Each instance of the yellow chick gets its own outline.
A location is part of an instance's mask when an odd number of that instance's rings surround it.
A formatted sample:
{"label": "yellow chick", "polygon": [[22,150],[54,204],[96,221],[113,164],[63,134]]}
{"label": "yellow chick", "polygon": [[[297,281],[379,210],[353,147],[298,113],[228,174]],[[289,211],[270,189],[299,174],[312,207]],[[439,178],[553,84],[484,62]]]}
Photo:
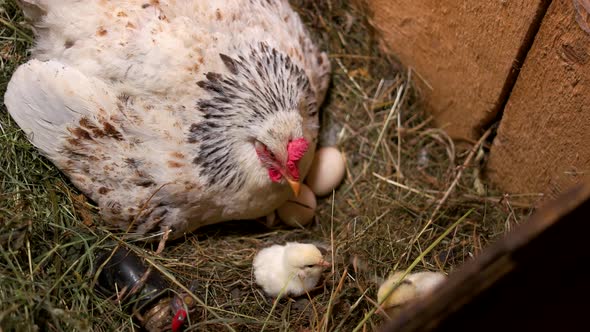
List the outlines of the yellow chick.
{"label": "yellow chick", "polygon": [[400,308],[413,300],[424,296],[428,294],[446,280],[446,276],[442,273],[425,271],[408,274],[395,290],[388,296],[392,288],[400,279],[404,272],[398,271],[393,274],[380,285],[377,297],[382,309],[392,318],[399,312]]}
{"label": "yellow chick", "polygon": [[285,245],[274,245],[270,247],[262,249],[255,257],[253,263],[254,274],[256,283],[270,296],[274,297],[291,295],[296,296],[302,295],[316,286],[324,269],[330,266],[328,262],[324,260],[322,253],[315,245],[303,243],[290,242]]}

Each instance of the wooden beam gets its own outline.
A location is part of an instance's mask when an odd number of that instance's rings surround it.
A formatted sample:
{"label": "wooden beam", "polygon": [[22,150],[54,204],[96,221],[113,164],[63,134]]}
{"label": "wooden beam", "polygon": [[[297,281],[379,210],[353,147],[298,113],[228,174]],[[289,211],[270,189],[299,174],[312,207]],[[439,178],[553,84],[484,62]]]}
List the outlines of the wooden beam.
{"label": "wooden beam", "polygon": [[418,301],[403,310],[397,319],[383,325],[382,332],[471,331],[485,332],[510,331],[577,331],[587,324],[587,300],[590,296],[590,273],[585,265],[590,261],[589,239],[590,229],[590,182],[583,182],[537,210],[527,221],[486,249],[475,259],[465,264],[449,276],[448,281],[422,301]]}

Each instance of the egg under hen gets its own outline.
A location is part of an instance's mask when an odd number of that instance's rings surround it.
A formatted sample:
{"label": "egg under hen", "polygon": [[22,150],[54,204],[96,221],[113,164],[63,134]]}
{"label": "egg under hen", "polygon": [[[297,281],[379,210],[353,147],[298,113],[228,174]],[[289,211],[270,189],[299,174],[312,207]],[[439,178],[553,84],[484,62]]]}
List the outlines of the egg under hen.
{"label": "egg under hen", "polygon": [[21,0],[20,4],[33,26],[36,38],[31,59],[16,70],[8,85],[5,101],[9,113],[39,151],[69,177],[74,185],[98,204],[101,214],[108,224],[139,234],[159,233],[171,229],[171,239],[205,225],[230,220],[252,219],[267,215],[285,202],[292,190],[296,192],[310,165],[316,145],[318,129],[318,108],[324,98],[329,81],[330,62],[312,41],[301,20],[286,0],[129,0],[125,1]]}

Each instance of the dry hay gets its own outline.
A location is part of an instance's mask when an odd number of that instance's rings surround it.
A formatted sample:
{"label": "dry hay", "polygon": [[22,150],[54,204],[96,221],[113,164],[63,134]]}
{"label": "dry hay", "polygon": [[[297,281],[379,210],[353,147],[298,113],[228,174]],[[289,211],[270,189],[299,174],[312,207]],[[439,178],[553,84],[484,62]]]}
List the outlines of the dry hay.
{"label": "dry hay", "polygon": [[[329,51],[333,66],[333,81],[323,115],[324,130],[322,143],[337,143],[347,156],[347,178],[333,196],[321,199],[315,223],[304,229],[294,229],[283,226],[269,228],[257,222],[231,222],[205,228],[185,239],[168,244],[161,255],[154,255],[155,248],[139,242],[125,244],[160,268],[179,285],[188,286],[196,280],[197,287],[194,293],[206,306],[199,306],[191,321],[193,330],[341,331],[374,330],[383,322],[383,317],[374,313],[378,282],[394,269],[407,269],[414,260],[418,263],[414,270],[451,271],[466,260],[477,255],[487,244],[524,219],[529,211],[511,197],[497,194],[481,181],[479,171],[487,150],[487,142],[457,146],[440,130],[435,128],[421,108],[419,97],[412,85],[414,75],[378,50],[361,6],[342,0],[293,0],[294,5],[316,37]],[[101,227],[94,206],[75,190],[64,176],[29,144],[2,105],[0,122],[0,331],[132,330],[133,320],[117,303],[99,297],[93,291],[95,256],[98,248],[109,247],[117,237]],[[291,240],[318,241],[330,246],[334,269],[326,273],[320,289],[311,294],[295,300],[282,300],[274,304],[252,283],[251,262],[257,250],[265,246]],[[15,66],[25,61],[31,34],[13,0],[0,1],[0,90],[2,96]],[[444,231],[451,231],[429,252],[424,252]],[[451,225],[467,214],[456,228]]]}

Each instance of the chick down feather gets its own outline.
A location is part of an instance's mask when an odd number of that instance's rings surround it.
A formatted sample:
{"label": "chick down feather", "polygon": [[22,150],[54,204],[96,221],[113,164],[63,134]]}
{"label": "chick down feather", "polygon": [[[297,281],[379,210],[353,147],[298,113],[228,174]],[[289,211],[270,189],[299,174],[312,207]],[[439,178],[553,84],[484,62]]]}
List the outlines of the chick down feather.
{"label": "chick down feather", "polygon": [[255,257],[253,263],[253,270],[256,283],[264,290],[267,295],[275,297],[289,296],[299,296],[313,289],[317,284],[324,269],[331,265],[325,261],[321,252],[315,245],[307,243],[290,242],[284,245],[280,245],[276,244],[259,251]]}

